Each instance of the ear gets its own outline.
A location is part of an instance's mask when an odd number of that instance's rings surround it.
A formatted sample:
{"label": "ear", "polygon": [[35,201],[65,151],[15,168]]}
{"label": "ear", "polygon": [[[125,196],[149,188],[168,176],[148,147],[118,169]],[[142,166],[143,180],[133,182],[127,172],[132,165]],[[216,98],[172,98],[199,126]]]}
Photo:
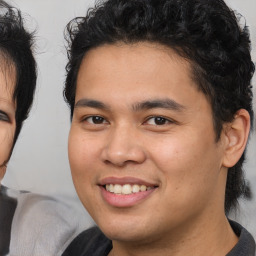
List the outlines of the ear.
{"label": "ear", "polygon": [[236,114],[233,121],[225,126],[224,125],[224,130],[223,130],[225,138],[225,154],[223,160],[223,166],[229,168],[233,166],[238,162],[244,151],[247,144],[250,128],[250,116],[248,112],[244,109],[239,109]]}

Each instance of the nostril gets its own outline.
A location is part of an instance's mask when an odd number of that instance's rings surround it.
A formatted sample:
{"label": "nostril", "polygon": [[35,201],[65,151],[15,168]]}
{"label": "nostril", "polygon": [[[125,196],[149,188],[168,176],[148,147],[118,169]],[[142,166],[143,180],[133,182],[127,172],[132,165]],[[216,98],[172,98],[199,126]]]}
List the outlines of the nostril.
{"label": "nostril", "polygon": [[122,167],[130,163],[141,163],[145,161],[146,159],[146,155],[143,149],[142,148],[135,145],[133,146],[132,146],[127,145],[122,148],[118,148],[114,147],[115,146],[105,148],[102,152],[101,156],[104,163],[110,165],[108,164],[114,165],[120,167]]}

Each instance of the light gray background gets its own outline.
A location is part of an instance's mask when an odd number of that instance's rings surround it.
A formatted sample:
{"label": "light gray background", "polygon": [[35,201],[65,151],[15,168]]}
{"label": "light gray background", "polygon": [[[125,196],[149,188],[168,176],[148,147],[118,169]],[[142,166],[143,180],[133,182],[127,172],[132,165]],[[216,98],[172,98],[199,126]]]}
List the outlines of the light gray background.
{"label": "light gray background", "polygon": [[[31,191],[45,194],[64,195],[71,199],[77,199],[71,178],[68,161],[67,150],[67,141],[70,124],[69,119],[69,111],[62,97],[62,93],[65,76],[66,53],[64,45],[63,32],[64,28],[68,21],[77,16],[85,16],[87,8],[94,5],[94,0],[14,0],[8,2],[20,8],[25,15],[26,25],[31,30],[37,29],[36,57],[38,64],[38,87],[36,92],[34,105],[29,118],[26,122],[20,136],[11,159],[8,165],[7,173],[3,181],[4,184],[12,188]],[[246,203],[242,203],[242,213],[236,217],[241,219],[242,223],[256,236],[256,145],[256,136],[254,133],[250,141],[248,153],[248,159],[246,164],[247,176],[251,183],[255,196],[252,202]],[[250,29],[251,33],[254,63],[256,59],[256,0],[227,0],[228,5],[239,12],[246,18],[246,22]],[[253,81],[254,89],[254,93],[256,96],[256,82],[255,76]],[[256,105],[254,97],[254,110]],[[244,18],[240,21],[244,22]]]}

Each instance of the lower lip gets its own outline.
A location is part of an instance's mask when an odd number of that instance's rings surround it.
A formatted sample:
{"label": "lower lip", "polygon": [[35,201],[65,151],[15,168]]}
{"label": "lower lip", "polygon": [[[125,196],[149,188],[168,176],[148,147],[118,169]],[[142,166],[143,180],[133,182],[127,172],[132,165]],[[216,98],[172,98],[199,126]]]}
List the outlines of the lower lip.
{"label": "lower lip", "polygon": [[116,194],[112,193],[107,191],[104,187],[100,186],[101,191],[103,198],[106,202],[112,206],[117,207],[129,207],[133,206],[149,197],[156,189],[155,188],[145,191],[136,193],[128,194],[130,195]]}

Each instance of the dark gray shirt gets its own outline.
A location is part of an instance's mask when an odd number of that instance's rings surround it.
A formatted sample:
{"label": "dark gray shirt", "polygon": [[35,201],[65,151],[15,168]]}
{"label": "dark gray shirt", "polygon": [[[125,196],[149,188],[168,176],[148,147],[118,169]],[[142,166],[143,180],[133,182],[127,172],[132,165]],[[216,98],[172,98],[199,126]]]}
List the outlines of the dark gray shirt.
{"label": "dark gray shirt", "polygon": [[[72,242],[61,256],[107,256],[112,248],[112,242],[101,232],[99,228],[93,227],[78,235]],[[233,221],[229,221],[234,231],[239,238],[239,240],[235,247],[225,256],[255,256],[255,242],[251,234],[244,228],[239,224]]]}
{"label": "dark gray shirt", "polygon": [[11,236],[11,227],[14,215],[17,205],[17,199],[13,197],[8,196],[7,191],[9,190],[3,186],[0,186],[0,255],[3,256],[7,255],[9,251],[9,248]]}

